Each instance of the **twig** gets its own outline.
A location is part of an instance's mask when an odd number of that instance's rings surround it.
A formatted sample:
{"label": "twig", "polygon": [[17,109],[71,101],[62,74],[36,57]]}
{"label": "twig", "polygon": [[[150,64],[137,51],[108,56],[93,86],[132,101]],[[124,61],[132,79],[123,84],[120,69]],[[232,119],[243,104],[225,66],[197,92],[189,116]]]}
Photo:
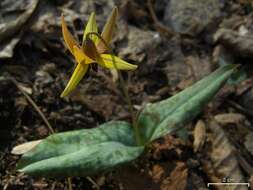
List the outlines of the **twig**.
{"label": "twig", "polygon": [[100,190],[100,188],[98,184],[90,177],[89,176],[85,178],[93,184],[93,187],[94,185],[96,189],[99,190]]}
{"label": "twig", "polygon": [[158,32],[163,35],[165,34],[168,38],[170,38],[176,35],[177,34],[168,27],[162,24],[158,19],[153,8],[152,1],[153,0],[148,0],[147,4],[148,6],[149,11],[151,15],[151,17]]}
{"label": "twig", "polygon": [[38,113],[48,128],[51,134],[55,133],[54,132],[54,131],[51,125],[43,113],[40,109],[32,99],[19,85],[15,78],[11,77],[10,78],[10,79],[20,91],[25,97],[27,100],[33,107]]}
{"label": "twig", "polygon": [[72,186],[72,182],[70,177],[67,179],[68,183],[69,190],[73,190]]}
{"label": "twig", "polygon": [[244,114],[249,116],[253,116],[253,114],[246,109],[242,106],[233,101],[226,100],[226,102],[236,109],[240,111]]}

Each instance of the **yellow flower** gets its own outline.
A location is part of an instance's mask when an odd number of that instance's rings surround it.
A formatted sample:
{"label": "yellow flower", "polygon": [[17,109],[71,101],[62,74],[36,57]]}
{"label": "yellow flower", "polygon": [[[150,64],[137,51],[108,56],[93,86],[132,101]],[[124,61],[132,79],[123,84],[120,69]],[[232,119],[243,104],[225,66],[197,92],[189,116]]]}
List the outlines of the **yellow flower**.
{"label": "yellow flower", "polygon": [[97,36],[98,30],[95,18],[95,13],[93,12],[90,16],[87,24],[84,31],[83,38],[82,46],[79,46],[78,42],[74,38],[67,28],[67,26],[64,20],[63,16],[61,17],[63,38],[68,49],[75,58],[77,65],[66,87],[62,93],[60,97],[65,97],[76,87],[87,71],[90,64],[92,63],[96,63],[106,68],[112,69],[125,70],[134,70],[138,66],[130,64],[123,60],[118,57],[111,54],[107,54],[104,52],[109,51],[107,44],[109,44],[112,38],[112,35],[114,30],[118,12],[116,6],[113,10],[104,27],[101,35],[102,39]]}

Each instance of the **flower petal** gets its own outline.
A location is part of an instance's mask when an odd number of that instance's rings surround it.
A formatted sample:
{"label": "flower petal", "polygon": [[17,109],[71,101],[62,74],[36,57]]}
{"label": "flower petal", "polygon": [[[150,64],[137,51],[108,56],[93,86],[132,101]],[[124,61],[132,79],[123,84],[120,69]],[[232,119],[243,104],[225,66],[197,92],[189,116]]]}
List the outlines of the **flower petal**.
{"label": "flower petal", "polygon": [[101,59],[96,47],[93,41],[88,37],[88,39],[87,37],[83,45],[83,50],[86,55],[91,59],[96,61],[97,62],[101,60],[99,59]]}
{"label": "flower petal", "polygon": [[[87,34],[91,32],[99,33],[98,32],[98,30],[95,16],[95,12],[92,12],[90,16],[87,24],[84,31],[83,38],[83,42],[85,41],[86,37]],[[91,35],[91,41],[92,39],[95,44],[96,42],[98,39],[99,38],[95,35]]]}
{"label": "flower petal", "polygon": [[109,54],[101,54],[101,58],[99,62],[97,63],[102,66],[110,69],[125,70],[133,70],[137,68],[137,65],[134,65],[127,62],[123,60],[116,56]]}
{"label": "flower petal", "polygon": [[61,17],[62,27],[62,31],[64,40],[67,47],[72,54],[74,53],[73,48],[74,46],[78,46],[78,42],[74,39],[73,35],[70,33],[68,29],[65,21],[63,15]]}
{"label": "flower petal", "polygon": [[[114,7],[110,16],[107,21],[105,26],[104,27],[101,35],[105,42],[109,45],[110,41],[111,41],[112,37],[114,31],[117,18],[118,12],[118,11],[117,7]],[[104,43],[100,40],[97,45],[98,52],[101,53],[105,52],[108,49]]]}
{"label": "flower petal", "polygon": [[66,87],[63,92],[62,91],[61,97],[63,97],[67,96],[70,92],[74,90],[87,71],[90,63],[94,62],[94,61],[84,54],[84,53],[79,47],[75,46],[73,48],[74,56],[78,64],[75,69]]}
{"label": "flower petal", "polygon": [[84,53],[79,47],[75,46],[73,48],[74,54],[73,52],[76,61],[78,62],[76,63],[85,64],[89,64],[96,61],[93,60]]}
{"label": "flower petal", "polygon": [[66,87],[63,92],[62,91],[61,97],[65,97],[65,96],[69,95],[69,93],[73,91],[76,87],[87,71],[89,66],[90,65],[87,65],[79,63],[76,67]]}

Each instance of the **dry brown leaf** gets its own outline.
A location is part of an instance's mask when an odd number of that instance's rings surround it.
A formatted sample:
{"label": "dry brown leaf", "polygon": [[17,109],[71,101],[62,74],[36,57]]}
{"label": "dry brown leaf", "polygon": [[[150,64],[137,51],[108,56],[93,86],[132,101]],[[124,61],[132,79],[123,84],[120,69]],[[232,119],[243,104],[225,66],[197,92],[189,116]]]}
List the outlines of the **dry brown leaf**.
{"label": "dry brown leaf", "polygon": [[168,178],[164,179],[161,185],[161,190],[185,190],[187,186],[188,170],[186,166],[183,162],[178,162],[176,168],[173,170]]}
{"label": "dry brown leaf", "polygon": [[18,37],[14,37],[10,40],[1,44],[0,47],[0,57],[3,58],[7,58],[12,57],[13,53],[13,50],[16,45],[17,45],[20,40],[20,35],[16,36]]}
{"label": "dry brown leaf", "polygon": [[253,82],[253,78],[251,78],[253,77],[249,78],[240,82],[240,84],[236,86],[236,94],[237,96],[241,96],[241,95],[251,89],[249,88],[252,88]]}
{"label": "dry brown leaf", "polygon": [[245,147],[251,154],[252,156],[253,154],[253,134],[251,131],[250,133],[246,135],[245,142],[244,143]]}
{"label": "dry brown leaf", "polygon": [[253,57],[253,35],[248,34],[242,35],[238,32],[228,29],[221,29],[217,31],[214,37],[215,41],[218,42],[234,51],[238,55],[242,57]]}
{"label": "dry brown leaf", "polygon": [[[237,154],[239,154],[229,140],[221,126],[214,120],[209,121],[209,127],[211,131],[210,140],[211,145],[210,149],[205,151],[207,158],[203,162],[203,168],[205,172],[208,176],[211,182],[222,182],[224,178],[229,178],[231,182],[236,182],[240,183],[245,182],[245,178],[242,172],[237,158]],[[232,190],[245,190],[248,188],[245,186],[238,186],[230,186]],[[224,189],[224,187],[218,186],[217,189],[220,190]]]}
{"label": "dry brown leaf", "polygon": [[23,108],[29,105],[26,99],[24,99],[26,98],[22,96],[15,99],[15,106],[20,109],[20,108],[25,109]]}
{"label": "dry brown leaf", "polygon": [[237,113],[222,113],[224,114],[219,114],[214,116],[214,119],[219,123],[224,125],[227,124],[237,124],[245,121],[246,119],[244,115]]}
{"label": "dry brown leaf", "polygon": [[196,125],[194,131],[194,140],[193,144],[194,152],[197,152],[202,149],[205,142],[206,136],[206,126],[204,122],[202,121],[204,120],[199,120]]}
{"label": "dry brown leaf", "polygon": [[154,182],[158,183],[157,182],[161,181],[161,179],[165,172],[163,167],[160,165],[157,164],[153,166],[151,171],[150,176],[152,176],[152,178],[154,181]]}
{"label": "dry brown leaf", "polygon": [[[21,36],[19,35],[22,33],[17,33],[23,28],[25,24],[32,15],[35,10],[37,6],[39,1],[38,0],[22,1],[16,2],[18,1],[12,1],[8,0],[8,2],[6,1],[1,2],[0,7],[0,18],[1,16],[0,25],[0,57],[3,58],[7,58],[12,57],[14,48],[18,42]],[[17,17],[17,12],[22,12],[24,13],[18,15]],[[10,12],[11,8],[12,10],[13,8],[12,13],[11,15]]]}
{"label": "dry brown leaf", "polygon": [[209,57],[200,58],[199,56],[195,55],[196,56],[192,55],[185,58],[185,63],[190,66],[192,74],[193,76],[194,74],[194,80],[197,81],[209,74],[210,74],[212,70],[211,66],[212,66],[210,61],[209,58]]}

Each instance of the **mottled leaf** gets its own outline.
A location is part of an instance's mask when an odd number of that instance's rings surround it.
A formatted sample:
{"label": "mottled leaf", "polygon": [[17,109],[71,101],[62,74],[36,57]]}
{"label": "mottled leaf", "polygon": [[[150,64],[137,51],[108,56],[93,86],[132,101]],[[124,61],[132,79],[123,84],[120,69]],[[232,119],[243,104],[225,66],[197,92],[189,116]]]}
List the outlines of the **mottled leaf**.
{"label": "mottled leaf", "polygon": [[[37,174],[37,168],[42,175],[44,169],[45,173],[49,172],[48,175],[51,176],[51,170],[53,166],[55,161],[59,171],[57,171],[60,176],[64,174],[65,165],[66,165],[65,161],[66,159],[70,161],[74,160],[78,158],[82,160],[80,163],[84,164],[82,169],[84,169],[86,164],[85,160],[94,163],[90,159],[98,159],[103,157],[103,154],[106,156],[102,159],[106,159],[109,154],[113,154],[118,151],[119,147],[122,147],[122,155],[130,155],[135,155],[135,151],[140,152],[141,148],[135,147],[136,143],[134,137],[131,126],[127,122],[114,121],[103,124],[99,127],[91,129],[86,129],[60,133],[52,135],[48,137],[42,141],[35,147],[30,151],[24,154],[18,164],[18,169],[24,172],[32,173]],[[104,160],[96,161],[94,160],[94,162],[101,162],[101,169],[105,168],[107,167]],[[73,163],[69,163],[68,169],[73,169],[78,166]],[[131,160],[129,156],[122,158],[118,158],[120,163],[124,160]],[[97,171],[98,166],[94,166],[93,172]],[[62,166],[55,160],[62,160]],[[79,172],[80,173],[85,171],[77,171],[72,174],[75,175]],[[111,167],[112,163],[108,162],[108,168]],[[94,152],[89,152],[88,150],[94,148]],[[107,155],[103,153],[107,151],[109,151]],[[119,162],[115,160],[116,166]],[[40,169],[36,166],[39,166],[43,169]],[[104,147],[108,147],[105,150]],[[95,152],[99,152],[99,154],[95,153]],[[112,145],[110,148],[110,143]],[[101,146],[103,148],[100,150]],[[60,175],[61,171],[63,173]],[[135,156],[133,156],[134,160]]]}
{"label": "mottled leaf", "polygon": [[234,65],[228,65],[220,68],[208,76],[203,79],[192,86],[186,89],[174,96],[170,98],[157,103],[151,104],[147,104],[146,106],[140,114],[138,120],[139,128],[140,126],[144,143],[149,142],[162,136],[179,129],[196,116],[208,102],[217,92],[222,86],[226,81],[233,71]]}
{"label": "mottled leaf", "polygon": [[91,175],[102,171],[106,171],[114,167],[133,160],[140,155],[143,151],[144,147],[131,146],[127,146],[117,142],[103,142],[105,143],[94,144],[87,146],[81,146],[78,150],[71,153],[67,153],[59,156],[55,156],[32,163],[19,170],[28,174],[37,176],[54,177],[82,176]]}

